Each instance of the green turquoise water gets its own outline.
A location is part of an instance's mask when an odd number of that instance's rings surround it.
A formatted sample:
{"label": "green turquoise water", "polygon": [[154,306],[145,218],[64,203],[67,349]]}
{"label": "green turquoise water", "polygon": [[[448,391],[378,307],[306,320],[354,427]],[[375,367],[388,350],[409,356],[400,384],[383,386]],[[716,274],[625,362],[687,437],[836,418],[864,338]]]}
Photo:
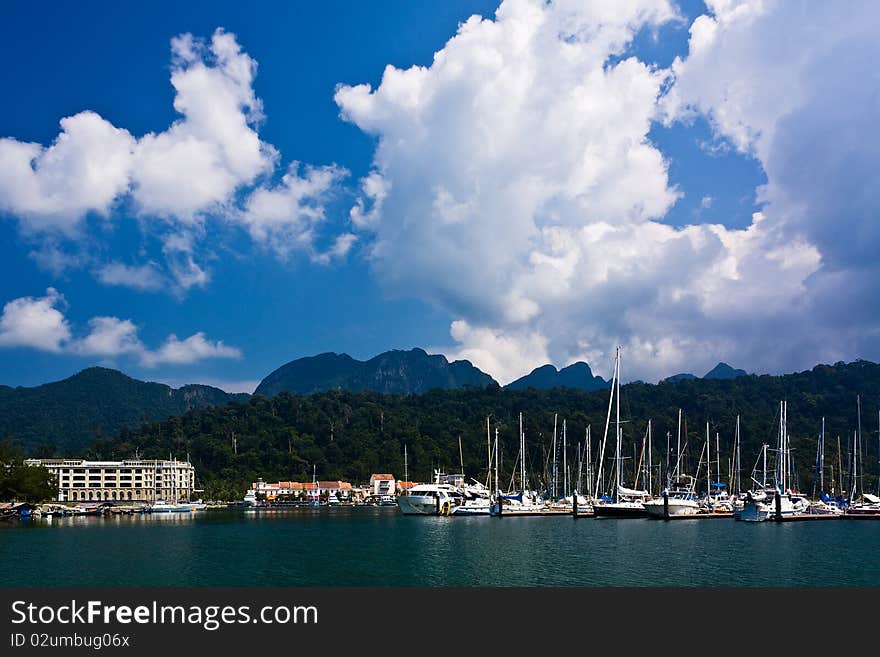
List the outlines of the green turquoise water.
{"label": "green turquoise water", "polygon": [[214,510],[188,514],[48,519],[0,524],[0,585],[12,586],[476,586],[880,586],[880,521],[852,521],[785,523],[741,523],[726,519],[661,521],[642,519],[486,518],[404,517],[394,508],[364,507],[257,512]]}

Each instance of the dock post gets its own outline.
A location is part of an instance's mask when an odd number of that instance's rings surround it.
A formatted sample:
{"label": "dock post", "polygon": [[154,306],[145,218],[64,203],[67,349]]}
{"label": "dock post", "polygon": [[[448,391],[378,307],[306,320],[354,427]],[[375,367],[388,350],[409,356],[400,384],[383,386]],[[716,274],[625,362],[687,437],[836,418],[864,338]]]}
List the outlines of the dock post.
{"label": "dock post", "polygon": [[440,516],[440,497],[438,492],[435,497],[435,511],[436,515]]}
{"label": "dock post", "polygon": [[778,490],[775,494],[775,520],[778,522],[782,520],[781,503],[781,496]]}
{"label": "dock post", "polygon": [[576,489],[573,494],[573,515],[574,519],[577,519],[578,515],[578,497]]}
{"label": "dock post", "polygon": [[663,509],[664,519],[669,520],[669,509],[668,490],[663,490]]}

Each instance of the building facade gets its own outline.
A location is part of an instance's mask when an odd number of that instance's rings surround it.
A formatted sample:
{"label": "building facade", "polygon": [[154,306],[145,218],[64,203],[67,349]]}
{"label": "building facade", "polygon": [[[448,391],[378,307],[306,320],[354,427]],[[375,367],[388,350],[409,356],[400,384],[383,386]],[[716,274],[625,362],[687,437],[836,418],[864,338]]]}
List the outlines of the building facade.
{"label": "building facade", "polygon": [[175,460],[88,461],[75,459],[26,459],[25,464],[46,467],[55,477],[58,483],[57,502],[93,502],[97,501],[134,502],[179,502],[191,500],[195,485],[194,468],[191,463]]}
{"label": "building facade", "polygon": [[392,496],[396,494],[396,482],[394,476],[390,474],[378,473],[380,474],[372,474],[370,480],[370,487],[372,495],[377,496],[388,495]]}

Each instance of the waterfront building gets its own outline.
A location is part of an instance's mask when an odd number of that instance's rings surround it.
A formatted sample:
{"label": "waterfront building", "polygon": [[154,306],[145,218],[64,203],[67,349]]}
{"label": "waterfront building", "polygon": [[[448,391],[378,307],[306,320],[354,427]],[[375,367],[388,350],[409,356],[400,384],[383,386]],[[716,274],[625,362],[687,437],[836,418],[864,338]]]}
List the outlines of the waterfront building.
{"label": "waterfront building", "polygon": [[304,484],[300,482],[289,482],[289,481],[273,483],[264,482],[261,478],[257,482],[252,482],[252,489],[258,494],[264,495],[266,500],[272,501],[278,498],[299,498],[303,496],[304,490]]}
{"label": "waterfront building", "polygon": [[194,468],[190,462],[174,460],[150,460],[90,461],[78,459],[26,459],[25,465],[46,467],[54,476],[58,484],[57,502],[81,502],[108,501],[123,502],[190,501],[194,490],[195,481]]}
{"label": "waterfront building", "polygon": [[370,484],[371,494],[375,496],[388,495],[393,496],[396,492],[396,482],[394,476],[390,474],[372,474],[370,478]]}

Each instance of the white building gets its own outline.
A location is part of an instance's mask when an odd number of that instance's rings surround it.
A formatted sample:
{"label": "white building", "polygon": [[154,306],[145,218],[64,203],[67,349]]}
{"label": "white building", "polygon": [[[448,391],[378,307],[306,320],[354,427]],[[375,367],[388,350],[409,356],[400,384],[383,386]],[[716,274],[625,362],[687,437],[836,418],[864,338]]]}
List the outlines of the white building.
{"label": "white building", "polygon": [[194,489],[194,467],[188,462],[173,460],[88,461],[76,459],[27,459],[24,464],[45,466],[55,477],[58,483],[57,500],[62,502],[111,501],[169,502],[190,500]]}
{"label": "white building", "polygon": [[370,487],[372,495],[378,496],[383,495],[395,495],[396,491],[396,482],[394,476],[390,474],[372,474],[370,480]]}

